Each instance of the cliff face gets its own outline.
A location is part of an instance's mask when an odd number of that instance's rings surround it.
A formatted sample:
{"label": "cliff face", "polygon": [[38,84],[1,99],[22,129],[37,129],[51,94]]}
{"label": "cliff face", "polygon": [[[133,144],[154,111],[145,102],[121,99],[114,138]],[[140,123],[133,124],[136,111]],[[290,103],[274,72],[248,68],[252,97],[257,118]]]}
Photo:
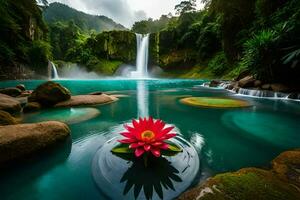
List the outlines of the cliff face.
{"label": "cliff face", "polygon": [[46,67],[48,58],[47,45],[45,41],[46,37],[47,28],[42,18],[42,13],[41,8],[37,5],[35,0],[18,1],[10,0],[0,2],[0,35],[1,33],[0,41],[0,79],[19,79],[31,77],[34,72],[39,73],[43,72]]}
{"label": "cliff face", "polygon": [[150,41],[150,60],[151,64],[155,65],[159,65],[161,67],[165,70],[175,69],[182,68],[188,68],[195,65],[197,57],[197,55],[195,51],[191,49],[185,48],[181,48],[177,47],[174,41],[176,41],[176,33],[173,31],[162,31],[160,32],[151,34]]}
{"label": "cliff face", "polygon": [[103,58],[109,60],[118,60],[126,63],[130,63],[135,61],[136,55],[136,37],[134,33],[127,31],[112,31],[108,32],[104,32],[97,35],[95,39],[95,44],[94,49],[95,53],[99,58]]}

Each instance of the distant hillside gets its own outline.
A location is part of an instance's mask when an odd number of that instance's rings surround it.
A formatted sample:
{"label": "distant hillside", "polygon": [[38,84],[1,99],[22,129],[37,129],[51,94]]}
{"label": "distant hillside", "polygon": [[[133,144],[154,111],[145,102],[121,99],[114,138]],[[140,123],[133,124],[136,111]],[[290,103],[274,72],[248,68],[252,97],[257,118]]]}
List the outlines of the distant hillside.
{"label": "distant hillside", "polygon": [[56,3],[51,3],[45,10],[43,14],[46,22],[50,23],[60,21],[68,21],[73,20],[75,24],[83,30],[88,31],[93,29],[99,32],[113,30],[122,30],[127,29],[123,26],[124,25],[118,24],[111,19],[107,17],[103,16],[99,16],[87,14],[83,12],[76,10],[66,5],[60,3],[54,2]]}

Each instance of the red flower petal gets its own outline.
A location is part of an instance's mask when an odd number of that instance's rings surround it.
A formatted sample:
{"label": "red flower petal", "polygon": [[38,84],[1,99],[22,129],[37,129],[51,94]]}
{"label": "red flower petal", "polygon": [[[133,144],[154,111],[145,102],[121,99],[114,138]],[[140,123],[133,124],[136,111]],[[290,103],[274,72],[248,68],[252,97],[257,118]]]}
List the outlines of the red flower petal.
{"label": "red flower petal", "polygon": [[119,140],[117,141],[124,144],[128,144],[136,142],[136,140],[134,139],[125,139],[121,140]]}
{"label": "red flower petal", "polygon": [[137,143],[133,143],[131,144],[130,144],[129,148],[132,149],[138,148],[140,145]]}
{"label": "red flower petal", "polygon": [[173,127],[168,127],[159,132],[159,134],[157,134],[157,139],[159,139],[167,134],[173,129],[175,128]]}
{"label": "red flower petal", "polygon": [[126,124],[124,126],[125,130],[126,129],[130,132],[136,130],[134,128]]}
{"label": "red flower petal", "polygon": [[159,146],[163,144],[163,142],[159,141],[155,141],[157,142],[153,142],[151,145],[155,146]]}
{"label": "red flower petal", "polygon": [[146,151],[142,148],[137,148],[135,151],[135,156],[138,157],[139,157]]}
{"label": "red flower petal", "polygon": [[174,133],[170,133],[172,134],[168,134],[162,137],[162,138],[160,139],[165,140],[175,137],[177,135]]}
{"label": "red flower petal", "polygon": [[123,135],[125,137],[135,139],[135,135],[131,134],[133,133],[128,132],[124,132],[120,134]]}
{"label": "red flower petal", "polygon": [[159,149],[151,149],[151,153],[156,157],[160,157],[161,153]]}
{"label": "red flower petal", "polygon": [[163,143],[159,148],[164,150],[168,150],[169,149],[169,145],[167,143]]}
{"label": "red flower petal", "polygon": [[140,142],[139,140],[138,144],[141,146],[145,145],[145,142]]}
{"label": "red flower petal", "polygon": [[145,146],[144,144],[144,149],[145,151],[149,151],[151,149],[151,145],[147,144]]}

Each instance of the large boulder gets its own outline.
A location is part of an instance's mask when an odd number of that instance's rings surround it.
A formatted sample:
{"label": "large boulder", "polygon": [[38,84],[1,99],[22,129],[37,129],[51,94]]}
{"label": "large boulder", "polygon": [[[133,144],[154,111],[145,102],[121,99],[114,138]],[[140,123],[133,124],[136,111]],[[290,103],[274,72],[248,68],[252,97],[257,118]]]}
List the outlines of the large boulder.
{"label": "large boulder", "polygon": [[238,171],[217,175],[209,179],[204,183],[199,185],[183,194],[177,199],[182,200],[233,200],[251,200],[255,199],[266,200],[289,200],[300,199],[300,149],[296,150],[284,152],[272,161],[272,169],[266,170],[255,168],[245,168]]}
{"label": "large boulder", "polygon": [[246,77],[238,81],[238,83],[239,87],[246,88],[253,87],[254,85],[255,80],[253,76],[246,76]]}
{"label": "large boulder", "polygon": [[21,105],[19,101],[14,98],[7,95],[1,94],[0,95],[0,110],[3,110],[10,113],[11,114],[19,113],[21,110]]}
{"label": "large boulder", "polygon": [[287,151],[282,153],[276,158],[272,161],[273,171],[280,177],[284,180],[300,187],[300,150],[296,150],[292,151]]}
{"label": "large boulder", "polygon": [[11,87],[12,88],[8,88],[0,89],[0,93],[3,94],[13,97],[15,97],[19,96],[22,92],[21,90],[17,88]]}
{"label": "large boulder", "polygon": [[70,130],[66,124],[59,122],[49,121],[51,122],[47,122],[32,124],[22,124],[16,125],[0,126],[0,163],[4,163],[9,161],[13,161],[17,159],[23,158],[28,155],[32,154],[57,143],[66,139],[70,134]]}
{"label": "large boulder", "polygon": [[23,109],[23,112],[26,113],[35,112],[41,110],[41,104],[37,102],[30,102],[28,103],[27,103]]}
{"label": "large boulder", "polygon": [[72,107],[81,106],[94,105],[105,104],[113,102],[119,99],[115,97],[110,95],[102,94],[100,95],[82,95],[72,96],[69,100],[62,102],[56,104],[55,107]]}
{"label": "large boulder", "polygon": [[256,168],[246,168],[233,173],[220,174],[210,179],[205,183],[195,188],[190,190],[183,194],[177,199],[182,200],[253,200],[255,199],[260,200],[293,200],[300,199],[300,192],[296,188],[277,177],[275,174],[270,171]]}
{"label": "large boulder", "polygon": [[29,102],[38,102],[42,104],[44,106],[52,106],[60,102],[68,100],[71,98],[71,94],[70,91],[61,85],[57,83],[50,81],[49,81],[37,87],[28,99]]}
{"label": "large boulder", "polygon": [[0,126],[5,125],[12,125],[17,124],[17,123],[16,119],[7,112],[0,110]]}

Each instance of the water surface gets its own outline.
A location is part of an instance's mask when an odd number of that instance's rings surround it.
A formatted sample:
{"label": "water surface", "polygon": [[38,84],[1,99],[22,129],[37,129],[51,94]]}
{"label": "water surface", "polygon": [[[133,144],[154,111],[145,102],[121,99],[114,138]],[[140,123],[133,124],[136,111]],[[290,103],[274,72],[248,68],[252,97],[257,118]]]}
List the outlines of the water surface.
{"label": "water surface", "polygon": [[[48,109],[35,114],[24,115],[24,119],[27,123],[50,119],[57,119],[68,123],[72,132],[72,141],[68,141],[64,144],[57,147],[57,151],[42,154],[39,159],[33,159],[26,164],[21,164],[11,169],[1,171],[0,180],[0,187],[1,199],[44,199],[48,200],[69,199],[110,199],[97,186],[94,180],[92,172],[92,165],[94,157],[101,146],[116,135],[121,124],[129,122],[133,118],[150,115],[155,118],[159,118],[177,127],[184,139],[190,142],[197,151],[200,161],[199,176],[196,181],[200,181],[217,173],[232,171],[245,167],[255,166],[260,167],[267,167],[272,159],[285,150],[300,147],[300,102],[281,100],[262,99],[237,96],[224,90],[218,90],[200,87],[204,81],[194,80],[149,80],[145,81],[127,80],[90,80],[86,81],[80,80],[76,81],[60,80],[61,84],[70,89],[73,94],[85,94],[96,91],[109,91],[113,94],[125,94],[119,101],[107,105],[82,108]],[[179,99],[187,96],[212,97],[226,97],[230,96],[235,98],[249,101],[253,105],[247,108],[229,109],[198,108],[180,104]],[[0,83],[0,87],[14,86],[20,83],[25,84],[28,89],[35,89],[43,81],[9,81]],[[78,120],[78,116],[85,119],[87,121]],[[97,115],[95,109],[102,113]]]}

